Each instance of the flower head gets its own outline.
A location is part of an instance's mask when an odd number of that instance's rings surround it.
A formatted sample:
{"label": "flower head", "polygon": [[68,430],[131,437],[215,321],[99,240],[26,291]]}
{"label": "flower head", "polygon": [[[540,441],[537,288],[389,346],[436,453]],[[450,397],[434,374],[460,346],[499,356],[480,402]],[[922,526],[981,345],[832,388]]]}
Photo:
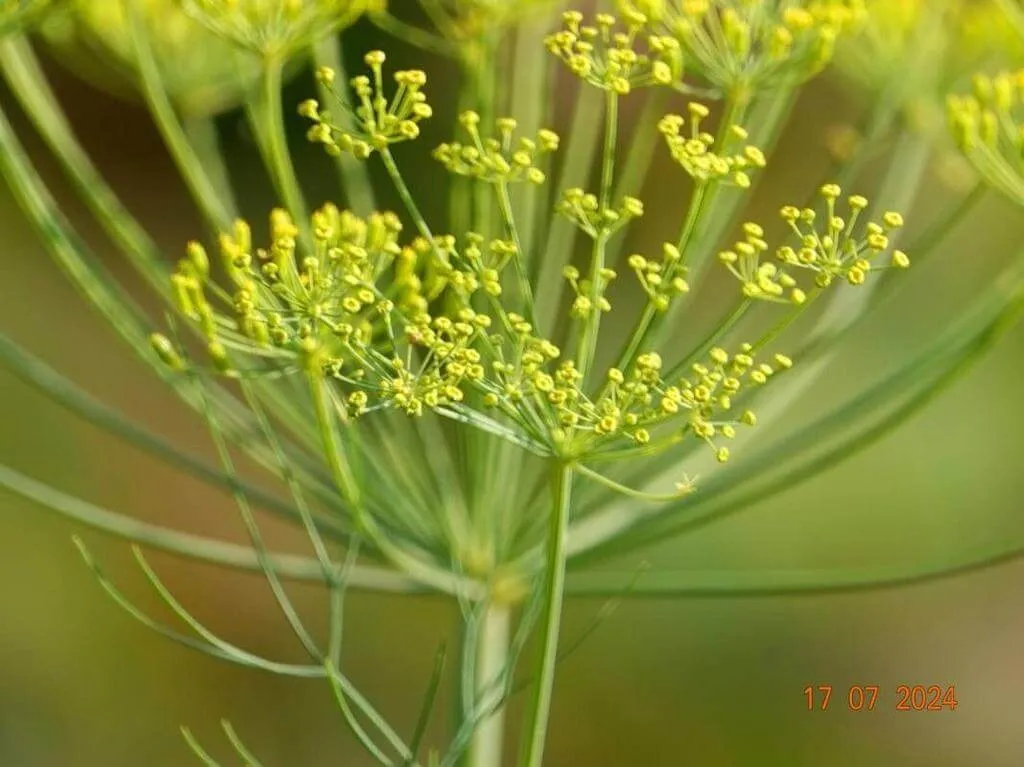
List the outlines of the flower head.
{"label": "flower head", "polygon": [[596,87],[622,95],[628,94],[634,88],[652,85],[668,85],[681,78],[683,60],[677,43],[672,37],[653,35],[646,31],[647,18],[640,14],[626,14],[621,20],[611,14],[597,14],[592,24],[585,24],[582,12],[568,11],[563,16],[564,28],[546,39],[547,49],[562,60],[576,76]]}
{"label": "flower head", "polygon": [[[204,115],[220,112],[235,106],[243,100],[247,89],[258,76],[257,62],[237,55],[233,44],[214,34],[183,11],[180,0],[134,0],[133,7],[158,69],[162,84],[177,108],[188,115]],[[136,50],[135,31],[123,2],[106,2],[94,0],[69,0],[72,12],[44,27],[43,31],[50,42],[72,66],[73,71],[93,81],[99,86],[117,89],[127,80],[133,91],[140,88]],[[75,66],[84,55],[91,55],[97,66],[89,67]]]}
{"label": "flower head", "polygon": [[[907,268],[910,259],[901,251],[891,249],[890,233],[904,225],[902,215],[887,211],[880,222],[869,221],[858,228],[858,219],[869,202],[857,194],[848,198],[846,211],[840,211],[836,204],[842,192],[836,184],[826,184],[819,192],[825,203],[824,215],[819,217],[813,209],[784,206],[779,213],[796,240],[796,246],[787,245],[776,248],[774,261],[763,261],[761,256],[769,250],[762,227],[753,223],[744,224],[744,239],[719,254],[719,259],[741,283],[743,293],[747,298],[773,302],[803,304],[812,291],[817,292],[841,280],[853,286],[863,285],[870,274],[889,267]],[[877,260],[886,253],[890,254],[890,263],[882,265]],[[811,275],[812,282],[800,281],[801,274]]]}
{"label": "flower head", "polygon": [[639,3],[632,2],[652,16],[652,29],[660,35],[673,37],[678,42],[688,69],[721,92],[747,99],[754,92],[784,84],[796,84],[819,72],[831,59],[837,38],[863,17],[863,0],[800,0],[796,2],[751,2],[747,0],[669,0]]}
{"label": "flower head", "polygon": [[[394,144],[415,139],[420,134],[419,123],[431,117],[433,113],[423,90],[426,83],[426,74],[420,70],[407,70],[395,72],[393,79],[396,87],[392,95],[388,95],[383,74],[383,66],[387,58],[382,51],[372,51],[363,58],[370,71],[370,76],[361,75],[353,78],[350,83],[358,101],[354,108],[350,108],[348,99],[333,90],[337,105],[349,113],[354,130],[347,130],[337,123],[329,111],[321,111],[319,103],[314,100],[306,100],[300,107],[300,113],[315,123],[307,135],[311,141],[322,144],[328,153],[335,156],[344,153],[363,159]],[[332,89],[336,73],[329,69],[322,69],[317,72],[318,79]]]}
{"label": "flower head", "polygon": [[181,0],[184,9],[191,16],[216,34],[243,48],[268,57],[286,57],[303,47],[353,22],[367,8],[367,0]]}
{"label": "flower head", "polygon": [[722,147],[715,149],[716,137],[702,128],[702,122],[711,112],[703,103],[691,102],[688,106],[689,120],[673,113],[664,117],[658,127],[667,144],[673,158],[698,185],[715,182],[747,189],[751,184],[750,172],[766,167],[766,158],[758,147],[744,143],[748,136],[747,131],[739,125],[731,125],[724,134],[725,140]]}
{"label": "flower head", "polygon": [[984,179],[1019,204],[1024,205],[1024,70],[1016,72],[1004,72],[994,76],[978,75],[974,78],[972,94],[949,96],[947,109],[948,123],[957,146]]}

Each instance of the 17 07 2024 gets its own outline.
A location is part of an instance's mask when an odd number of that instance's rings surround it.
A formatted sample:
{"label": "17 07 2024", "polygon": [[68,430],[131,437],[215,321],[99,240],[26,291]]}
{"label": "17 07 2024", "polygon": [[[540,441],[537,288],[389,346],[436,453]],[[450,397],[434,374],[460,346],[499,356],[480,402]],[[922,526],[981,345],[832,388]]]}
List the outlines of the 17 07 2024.
{"label": "17 07 2024", "polygon": [[842,706],[845,702],[845,707],[852,711],[872,711],[885,708],[899,712],[922,711],[940,712],[957,710],[958,702],[954,685],[915,685],[901,684],[896,686],[894,691],[884,691],[878,684],[852,685],[845,689],[834,689],[831,684],[807,685],[803,690],[807,711],[827,711],[832,706]]}

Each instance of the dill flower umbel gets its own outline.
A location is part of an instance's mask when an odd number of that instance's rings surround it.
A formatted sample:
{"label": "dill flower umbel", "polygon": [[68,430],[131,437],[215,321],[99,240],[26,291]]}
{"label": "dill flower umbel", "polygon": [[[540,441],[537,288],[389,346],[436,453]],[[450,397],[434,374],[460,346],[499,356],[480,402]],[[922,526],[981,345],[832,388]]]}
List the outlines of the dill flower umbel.
{"label": "dill flower umbel", "polygon": [[1024,105],[1024,71],[1000,73],[992,77],[980,74],[974,77],[972,94],[968,95],[951,95],[948,100],[948,121],[955,142],[971,164],[986,181],[1019,204],[1024,204]]}
{"label": "dill flower umbel", "polygon": [[[132,4],[131,11],[136,14],[147,38],[163,84],[176,107],[186,114],[199,116],[226,111],[242,102],[248,89],[255,83],[258,73],[255,61],[238,56],[232,44],[209,31],[186,13],[179,0],[143,0]],[[103,87],[123,90],[125,74],[130,73],[132,90],[141,90],[135,28],[125,3],[99,0],[70,0],[72,11],[54,18],[41,31],[63,60],[75,63],[74,71]],[[82,66],[82,62],[92,62],[93,66]]]}
{"label": "dill flower umbel", "polygon": [[[970,208],[970,198],[920,238],[903,243],[904,221],[929,170],[930,138],[891,119],[919,81],[938,92],[937,46],[914,49],[921,4],[906,4],[887,21],[878,4],[861,0],[624,0],[551,18],[546,0],[424,0],[414,6],[376,0],[146,0],[113,6],[68,0],[50,28],[96,47],[130,72],[203,219],[173,267],[79,145],[22,31],[37,3],[0,2],[0,64],[15,96],[109,239],[156,292],[166,319],[151,318],[102,268],[72,227],[0,110],[0,170],[66,275],[208,428],[218,463],[210,465],[126,421],[0,337],[0,358],[85,417],[231,495],[250,540],[248,549],[143,524],[39,486],[0,465],[0,485],[94,526],[178,554],[260,573],[305,657],[287,664],[235,647],[186,611],[139,551],[141,571],[193,636],[159,624],[130,602],[81,543],[82,554],[106,592],[142,622],[196,650],[254,669],[326,682],[353,737],[379,765],[497,767],[503,763],[504,706],[524,678],[528,694],[520,764],[542,767],[566,601],[571,595],[700,593],[687,573],[656,582],[588,565],[630,556],[796,484],[883,435],[956,377],[1004,328],[1021,301],[1018,268],[919,354],[871,385],[850,376],[855,394],[819,419],[781,434],[774,428],[831,359],[838,342],[902,284],[898,274],[929,252]],[[344,596],[347,590],[442,595],[458,605],[461,652],[454,721],[444,744],[423,745],[441,670],[431,679],[416,733],[407,741],[342,672]],[[774,147],[801,86],[828,65],[845,40],[864,40],[879,70],[913,60],[900,92],[870,103],[867,139],[799,198],[774,201],[775,221],[748,221],[744,209],[764,174],[775,172]],[[1024,205],[1020,109],[1024,75],[976,77],[972,94],[950,97],[949,120],[956,142],[987,183]],[[275,198],[264,220],[246,218],[245,189],[234,185],[211,114],[242,103]],[[450,79],[433,79],[434,60],[394,69],[386,49],[361,51],[363,71],[347,74],[342,48],[361,44],[346,28],[365,12],[382,29],[456,65]],[[340,184],[328,201],[310,205],[289,145],[287,116],[299,118]],[[261,533],[260,509],[278,513],[306,534],[309,553],[278,556]],[[290,579],[312,581],[328,592],[324,636],[317,636],[290,596]],[[310,93],[298,104],[283,102],[283,77],[311,58]],[[271,493],[239,476],[235,454],[243,454],[279,484]],[[538,639],[532,669],[520,674],[517,661],[531,635]],[[226,737],[243,762],[258,763],[228,724]],[[213,761],[187,729],[187,744],[206,764]],[[877,582],[870,576],[835,579],[843,587]],[[726,571],[721,593],[745,593]],[[412,181],[407,163],[418,154],[423,176]],[[786,591],[771,577],[753,591]]]}
{"label": "dill flower umbel", "polygon": [[187,14],[216,34],[247,50],[269,58],[286,57],[303,47],[351,23],[368,8],[368,0],[181,0],[182,6]]}
{"label": "dill flower umbel", "polygon": [[819,72],[831,59],[837,38],[864,18],[863,0],[827,0],[823,2],[755,3],[739,0],[727,2],[663,0],[621,0],[619,4],[629,16],[646,19],[657,33],[677,40],[688,69],[719,91],[743,99],[762,89],[800,82]]}

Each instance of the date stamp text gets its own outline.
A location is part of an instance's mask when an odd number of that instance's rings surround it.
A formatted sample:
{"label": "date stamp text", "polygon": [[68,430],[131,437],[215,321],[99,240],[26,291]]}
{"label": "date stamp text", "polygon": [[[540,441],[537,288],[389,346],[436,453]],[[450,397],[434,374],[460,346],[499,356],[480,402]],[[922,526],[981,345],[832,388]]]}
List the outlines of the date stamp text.
{"label": "date stamp text", "polygon": [[955,711],[958,705],[954,685],[897,685],[895,691],[882,689],[879,685],[852,685],[845,689],[835,689],[829,684],[807,685],[803,691],[807,711],[826,711],[835,706],[844,707],[852,711],[894,710],[900,712],[929,712]]}

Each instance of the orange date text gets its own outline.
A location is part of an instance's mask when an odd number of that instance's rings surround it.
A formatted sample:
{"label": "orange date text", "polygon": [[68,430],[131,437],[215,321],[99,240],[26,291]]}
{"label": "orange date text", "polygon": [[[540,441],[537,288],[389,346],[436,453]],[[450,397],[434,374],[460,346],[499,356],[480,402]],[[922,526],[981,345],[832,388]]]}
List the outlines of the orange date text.
{"label": "orange date text", "polygon": [[918,711],[954,711],[958,705],[954,685],[897,685],[894,691],[884,690],[878,685],[854,685],[840,689],[828,684],[807,685],[803,690],[807,711],[828,711],[832,707],[846,708],[851,711],[872,711],[884,709],[901,712]]}

